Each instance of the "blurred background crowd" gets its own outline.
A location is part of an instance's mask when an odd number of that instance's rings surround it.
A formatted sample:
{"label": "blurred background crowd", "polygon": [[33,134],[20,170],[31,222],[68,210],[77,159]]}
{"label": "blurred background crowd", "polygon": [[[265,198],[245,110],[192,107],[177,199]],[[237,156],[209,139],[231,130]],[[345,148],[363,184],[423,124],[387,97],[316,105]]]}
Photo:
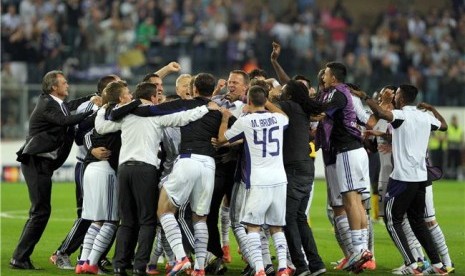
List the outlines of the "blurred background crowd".
{"label": "blurred background crowd", "polygon": [[[317,71],[327,62],[334,60],[345,62],[349,70],[348,82],[356,83],[370,94],[387,84],[412,83],[421,90],[421,99],[434,105],[447,106],[465,106],[465,0],[434,1],[430,0],[350,1],[326,0],[253,0],[57,0],[2,0],[1,35],[2,139],[23,138],[24,124],[34,105],[34,98],[40,90],[41,79],[45,72],[55,69],[64,70],[71,85],[88,84],[93,88],[83,88],[76,94],[93,92],[97,78],[110,73],[118,74],[131,83],[138,83],[147,72],[152,72],[171,61],[178,61],[186,73],[209,72],[223,78],[232,69],[243,69],[247,71],[257,67],[273,72],[269,61],[272,41],[277,41],[282,45],[281,64],[291,75],[300,73],[315,81]],[[27,112],[20,113],[17,106],[27,106]],[[175,92],[164,89],[169,94]]]}

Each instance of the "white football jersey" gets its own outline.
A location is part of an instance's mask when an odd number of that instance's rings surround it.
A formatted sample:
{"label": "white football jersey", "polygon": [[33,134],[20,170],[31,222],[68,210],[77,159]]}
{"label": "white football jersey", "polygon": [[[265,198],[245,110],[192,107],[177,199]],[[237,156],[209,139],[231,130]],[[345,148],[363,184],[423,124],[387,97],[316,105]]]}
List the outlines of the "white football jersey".
{"label": "white football jersey", "polygon": [[[87,101],[78,106],[78,107],[76,110],[76,114],[78,114],[86,112],[91,110],[95,111],[98,110],[99,107],[98,106],[94,104],[89,100],[90,101]],[[76,155],[76,157],[78,160],[79,161],[83,161],[85,158],[87,153],[86,149],[84,145],[80,145],[82,146],[77,146],[78,148]],[[78,123],[75,127],[76,131],[78,130],[79,125]]]}
{"label": "white football jersey", "polygon": [[284,130],[287,126],[289,121],[287,117],[279,113],[265,112],[259,112],[248,114],[239,118],[225,133],[225,137],[230,143],[240,139],[244,139],[244,151],[245,163],[242,170],[242,176],[245,183],[248,189],[251,185],[269,187],[276,186],[287,182],[286,174],[284,169],[282,152],[283,144],[283,136]]}
{"label": "white football jersey", "polygon": [[432,130],[437,130],[441,126],[441,122],[433,116],[420,110],[415,106],[405,106],[400,110],[392,110],[393,120],[391,124],[393,128],[392,133],[392,141],[394,168],[390,177],[396,180],[408,182],[418,182],[427,180],[426,156],[430,134]]}

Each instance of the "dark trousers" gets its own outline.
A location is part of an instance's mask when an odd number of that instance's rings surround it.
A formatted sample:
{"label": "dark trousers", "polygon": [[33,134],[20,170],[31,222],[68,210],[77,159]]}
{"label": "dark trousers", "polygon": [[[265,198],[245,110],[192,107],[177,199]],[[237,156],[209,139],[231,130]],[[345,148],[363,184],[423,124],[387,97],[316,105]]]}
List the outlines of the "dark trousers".
{"label": "dark trousers", "polygon": [[379,180],[380,166],[381,166],[379,156],[379,152],[372,152],[368,154],[369,160],[369,174],[370,180],[371,190],[373,194],[378,194],[378,184]]}
{"label": "dark trousers", "polygon": [[76,186],[75,193],[76,197],[77,217],[72,227],[65,238],[57,250],[61,252],[70,255],[77,251],[81,246],[83,242],[85,236],[88,229],[91,224],[91,220],[82,219],[81,217],[83,201],[83,185],[82,181],[85,167],[83,162],[77,161],[75,168],[75,182]]}
{"label": "dark trousers", "polygon": [[431,235],[424,221],[425,199],[425,188],[428,181],[420,182],[407,182],[395,180],[390,178],[388,184],[385,202],[385,214],[384,219],[386,227],[393,241],[401,253],[407,265],[417,261],[413,256],[409,248],[408,242],[402,228],[402,222],[406,213],[413,232],[422,246],[425,250],[432,264],[441,262],[440,258],[433,244]]}
{"label": "dark trousers", "polygon": [[17,246],[13,254],[13,258],[19,261],[25,261],[29,259],[36,245],[39,241],[47,225],[51,212],[51,197],[52,181],[51,179],[53,174],[52,163],[53,161],[48,159],[34,156],[31,156],[26,164],[21,164],[21,169],[27,184],[31,206],[29,212],[29,217],[25,224]]}
{"label": "dark trousers", "polygon": [[[144,271],[149,260],[156,231],[158,198],[159,194],[158,185],[157,171],[156,167],[142,162],[127,162],[119,166],[118,174],[119,188],[119,205],[120,225],[117,232],[114,262],[114,268],[126,269],[130,266],[132,257],[134,254],[134,269]],[[137,244],[137,249],[134,253]]]}
{"label": "dark trousers", "polygon": [[305,257],[301,249],[303,245],[303,248],[306,256],[309,263],[308,268],[311,271],[315,271],[325,266],[319,255],[312,231],[308,223],[306,211],[313,183],[313,176],[309,174],[307,175],[297,175],[287,172],[287,178],[288,182],[287,189],[286,214],[286,220],[285,233],[291,258],[293,263],[296,267],[296,271],[307,271],[307,265]]}
{"label": "dark trousers", "polygon": [[225,194],[230,200],[231,196],[232,189],[234,182],[234,174],[236,165],[236,161],[231,161],[226,163],[217,163],[215,171],[215,184],[211,203],[210,208],[210,212],[207,217],[207,225],[209,236],[207,250],[215,255],[216,257],[221,258],[223,257],[223,253],[221,245],[221,239],[218,227],[219,212],[222,200]]}

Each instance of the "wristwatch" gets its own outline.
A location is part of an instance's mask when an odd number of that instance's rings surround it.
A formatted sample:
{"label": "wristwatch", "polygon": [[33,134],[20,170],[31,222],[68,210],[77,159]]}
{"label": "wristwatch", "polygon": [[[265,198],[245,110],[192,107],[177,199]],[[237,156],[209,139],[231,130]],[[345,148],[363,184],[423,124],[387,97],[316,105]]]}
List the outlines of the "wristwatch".
{"label": "wristwatch", "polygon": [[371,98],[367,95],[364,95],[366,96],[362,99],[365,101]]}

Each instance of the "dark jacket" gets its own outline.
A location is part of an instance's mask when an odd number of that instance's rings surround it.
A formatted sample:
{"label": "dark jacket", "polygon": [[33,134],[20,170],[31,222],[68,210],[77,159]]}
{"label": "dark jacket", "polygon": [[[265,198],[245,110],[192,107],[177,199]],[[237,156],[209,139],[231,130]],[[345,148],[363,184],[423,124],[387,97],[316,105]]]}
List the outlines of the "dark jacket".
{"label": "dark jacket", "polygon": [[[91,111],[79,114],[66,116],[63,112],[59,104],[48,94],[42,93],[39,98],[35,108],[31,115],[29,122],[29,133],[24,144],[17,153],[17,161],[24,163],[28,160],[30,156],[52,152],[58,149],[56,158],[51,158],[56,161],[54,167],[59,168],[64,162],[68,156],[73,143],[74,135],[74,131],[73,126],[81,121],[93,112]],[[82,103],[90,99],[91,95],[68,102],[64,102],[69,112],[76,109]]]}

